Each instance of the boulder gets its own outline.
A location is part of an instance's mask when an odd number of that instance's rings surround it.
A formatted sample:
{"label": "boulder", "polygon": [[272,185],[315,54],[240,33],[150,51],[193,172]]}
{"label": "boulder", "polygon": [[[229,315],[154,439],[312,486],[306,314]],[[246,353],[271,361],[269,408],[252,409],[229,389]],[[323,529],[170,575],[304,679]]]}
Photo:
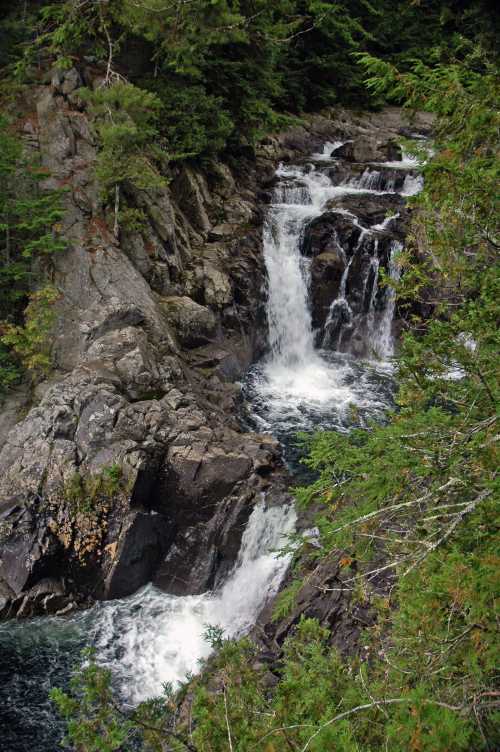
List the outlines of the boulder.
{"label": "boulder", "polygon": [[332,153],[332,157],[338,159],[343,159],[349,162],[353,162],[362,163],[374,161],[379,161],[383,160],[385,156],[379,145],[375,136],[361,136],[355,139],[347,141],[341,146],[336,148]]}
{"label": "boulder", "polygon": [[402,149],[400,144],[394,139],[390,139],[385,142],[379,143],[378,147],[388,161],[398,161],[402,159]]}
{"label": "boulder", "polygon": [[301,253],[312,258],[325,253],[337,259],[337,267],[344,269],[346,262],[347,254],[355,248],[361,233],[361,229],[354,215],[350,215],[341,211],[335,211],[337,204],[333,201],[328,204],[329,210],[312,220],[305,229],[301,245]]}
{"label": "boulder", "polygon": [[181,435],[168,452],[160,483],[155,496],[157,508],[171,521],[171,526],[176,532],[173,542],[156,574],[153,582],[168,592],[176,594],[198,593],[210,588],[220,581],[236,560],[245,524],[256,500],[260,498],[265,476],[280,467],[280,456],[277,442],[270,438],[250,435],[243,437],[227,430],[222,441],[200,440],[204,433]]}
{"label": "boulder", "polygon": [[168,319],[174,327],[179,342],[186,347],[190,348],[199,346],[208,342],[216,336],[217,328],[217,321],[213,312],[208,308],[199,304],[187,296],[181,297],[162,298],[162,305]]}
{"label": "boulder", "polygon": [[312,307],[311,311],[313,328],[317,329],[323,326],[327,318],[331,303],[338,296],[340,288],[342,276],[345,269],[345,261],[339,253],[326,252],[315,256],[311,265],[311,273]]}
{"label": "boulder", "polygon": [[404,205],[405,203],[404,198],[397,194],[376,195],[372,193],[363,193],[349,194],[330,200],[327,204],[327,210],[333,212],[340,209],[349,212],[357,218],[360,224],[369,227],[382,222],[390,214],[394,215],[398,213],[403,216]]}

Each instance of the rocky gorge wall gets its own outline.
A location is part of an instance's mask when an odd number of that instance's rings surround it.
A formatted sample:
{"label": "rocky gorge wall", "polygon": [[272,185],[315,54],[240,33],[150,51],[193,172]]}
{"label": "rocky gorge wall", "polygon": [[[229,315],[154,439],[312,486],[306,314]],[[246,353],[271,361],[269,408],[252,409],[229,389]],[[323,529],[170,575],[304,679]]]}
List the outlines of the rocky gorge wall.
{"label": "rocky gorge wall", "polygon": [[[3,407],[0,425],[0,616],[9,618],[64,611],[97,598],[116,598],[130,594],[152,579],[169,593],[198,593],[218,583],[236,558],[244,526],[255,501],[265,492],[277,504],[287,493],[287,477],[278,443],[272,437],[242,432],[237,418],[240,389],[237,383],[251,362],[266,351],[265,295],[266,281],[261,239],[263,215],[278,161],[298,161],[337,138],[355,144],[344,156],[349,176],[365,169],[366,163],[390,160],[396,139],[408,126],[400,111],[392,108],[376,114],[357,114],[340,110],[305,119],[304,124],[264,140],[253,154],[233,156],[230,166],[219,161],[203,171],[188,164],[173,168],[169,187],[151,192],[130,190],[128,201],[143,211],[147,219],[140,228],[124,229],[116,237],[94,173],[98,148],[89,116],[77,93],[87,74],[73,69],[28,92],[21,126],[27,148],[37,151],[50,174],[50,187],[66,187],[63,232],[69,247],[55,259],[51,280],[60,292],[53,341],[54,373],[31,392],[19,392]],[[329,306],[338,293],[343,270],[329,240],[333,233],[353,234],[353,246],[360,240],[345,216],[330,209],[307,233],[304,250],[314,261],[313,319],[324,327]],[[384,220],[384,206],[365,206],[373,224]],[[391,228],[391,239],[403,230]]]}

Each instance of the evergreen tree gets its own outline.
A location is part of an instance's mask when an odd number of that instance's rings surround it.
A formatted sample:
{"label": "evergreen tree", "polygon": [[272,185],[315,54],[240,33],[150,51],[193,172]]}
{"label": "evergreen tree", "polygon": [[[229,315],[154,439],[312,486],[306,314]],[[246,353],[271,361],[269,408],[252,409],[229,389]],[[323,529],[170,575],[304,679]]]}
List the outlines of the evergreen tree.
{"label": "evergreen tree", "polygon": [[[59,223],[63,215],[60,191],[44,191],[39,185],[48,176],[27,160],[23,153],[22,143],[12,132],[7,120],[3,116],[0,123],[0,393],[17,383],[22,375],[21,365],[35,370],[48,368],[46,352],[40,358],[36,357],[47,347],[45,340],[51,319],[49,312],[55,300],[54,291],[37,292],[29,305],[30,297],[44,281],[51,256],[65,248],[65,242],[59,235]],[[28,328],[24,329],[24,311],[28,305]]]}

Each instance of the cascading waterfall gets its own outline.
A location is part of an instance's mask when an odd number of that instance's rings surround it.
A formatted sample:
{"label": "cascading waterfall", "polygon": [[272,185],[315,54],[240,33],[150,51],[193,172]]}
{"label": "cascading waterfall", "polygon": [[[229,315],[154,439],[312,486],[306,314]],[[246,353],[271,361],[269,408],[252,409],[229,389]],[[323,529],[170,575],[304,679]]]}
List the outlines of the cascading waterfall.
{"label": "cascading waterfall", "polygon": [[120,682],[121,695],[125,700],[134,704],[161,693],[163,683],[169,682],[175,685],[184,680],[186,676],[199,670],[199,661],[210,656],[211,648],[204,636],[207,625],[217,625],[223,629],[226,637],[242,635],[252,627],[265,601],[276,592],[290,561],[290,556],[277,556],[277,550],[286,543],[286,535],[294,530],[297,515],[292,506],[266,506],[264,499],[254,507],[243,535],[238,559],[231,573],[219,591],[189,596],[170,596],[150,585],[130,598],[101,604],[95,608],[92,628],[94,632],[98,661],[111,668]]}
{"label": "cascading waterfall", "polygon": [[[389,406],[381,383],[391,371],[387,360],[393,356],[394,346],[392,332],[395,307],[395,294],[392,286],[382,290],[378,278],[381,265],[395,281],[399,272],[397,257],[400,244],[394,240],[388,245],[392,224],[399,218],[399,213],[394,211],[377,223],[367,227],[351,210],[334,202],[330,211],[346,217],[359,232],[356,247],[344,249],[333,229],[331,239],[345,263],[336,297],[330,304],[321,339],[321,349],[315,349],[316,334],[313,330],[309,294],[311,279],[311,261],[300,253],[305,231],[310,222],[321,215],[331,200],[344,200],[350,197],[412,195],[422,188],[422,177],[416,173],[419,161],[405,154],[400,162],[379,163],[381,168],[368,165],[359,177],[345,179],[340,171],[341,183],[335,182],[337,160],[330,155],[339,144],[328,142],[321,153],[312,155],[313,162],[299,166],[281,165],[276,174],[278,180],[266,220],[264,234],[264,255],[268,279],[267,307],[270,349],[267,358],[251,370],[247,378],[246,393],[252,408],[249,424],[261,430],[271,431],[285,441],[296,431],[322,427],[344,430],[350,425],[353,404],[360,423],[381,413]],[[342,354],[355,334],[357,352],[364,352],[372,365]],[[362,299],[354,315],[350,299],[352,284]],[[362,274],[361,291],[352,277],[356,257],[356,275]]]}
{"label": "cascading waterfall", "polygon": [[[239,556],[228,578],[218,591],[192,596],[170,596],[150,585],[127,599],[96,604],[91,610],[65,618],[45,618],[23,623],[0,624],[0,640],[5,670],[2,679],[10,707],[9,727],[13,735],[2,739],[13,752],[54,750],[62,731],[47,696],[49,688],[66,682],[81,649],[92,640],[99,660],[117,677],[123,701],[133,704],[161,692],[163,682],[177,683],[199,668],[199,663],[212,649],[204,637],[206,625],[219,625],[228,636],[238,636],[251,628],[267,598],[276,592],[289,563],[289,557],[275,554],[295,528],[296,516],[293,507],[268,506],[263,498],[253,509],[243,535]],[[328,142],[310,165],[281,167],[264,230],[264,254],[268,277],[269,357],[249,370],[245,386],[251,426],[278,436],[286,445],[289,462],[296,433],[324,428],[347,431],[385,413],[392,402],[392,378],[386,364],[365,361],[328,349],[315,349],[309,295],[311,276],[310,261],[300,251],[306,225],[321,214],[329,200],[362,194],[387,195],[394,186],[389,176],[373,178],[373,171],[336,186],[330,176],[336,164],[331,155],[341,142]],[[396,293],[391,285],[383,291],[378,282],[379,264],[385,266],[392,281],[399,278],[398,257],[403,244],[394,240],[387,257],[387,246],[371,255],[376,237],[388,232],[397,214],[369,227],[342,205],[333,211],[346,217],[358,232],[356,247],[348,253],[338,241],[344,264],[337,299],[331,303],[322,347],[338,348],[340,327],[351,325],[350,288],[364,266],[352,265],[359,252],[369,258],[370,281],[366,289],[371,348],[382,360],[392,357],[394,345],[392,332]],[[412,195],[422,188],[422,178],[415,173],[416,161],[407,157],[400,163],[384,163],[384,168],[395,167],[409,172],[399,183],[399,195]]]}
{"label": "cascading waterfall", "polygon": [[[346,292],[347,282],[351,265],[355,255],[354,253],[347,263],[342,275],[338,295],[332,303],[324,327],[325,331],[322,342],[322,347],[328,349],[336,350],[338,348],[343,326],[349,326],[352,320],[352,312],[346,297]],[[365,233],[361,233],[357,248],[362,241]]]}
{"label": "cascading waterfall", "polygon": [[375,238],[373,254],[370,261],[370,265],[368,269],[367,281],[371,281],[371,291],[368,306],[368,330],[371,334],[372,328],[369,322],[373,321],[375,310],[375,306],[378,290],[378,279],[380,264],[380,260],[378,254],[378,240]]}
{"label": "cascading waterfall", "polygon": [[[321,213],[326,196],[335,194],[335,190],[327,176],[313,168],[290,168],[281,166],[277,173],[278,177],[285,178],[287,182],[277,184],[264,228],[264,255],[268,278],[268,299],[267,303],[268,335],[271,356],[266,363],[266,377],[263,386],[271,397],[276,396],[299,400],[310,398],[323,401],[331,397],[332,389],[342,390],[314,348],[314,341],[308,295],[309,281],[308,261],[299,251],[305,225]],[[344,400],[348,396],[344,389]]]}
{"label": "cascading waterfall", "polygon": [[[122,703],[132,705],[162,693],[163,684],[170,681],[174,686],[200,669],[200,661],[210,655],[211,647],[204,634],[208,625],[221,626],[226,636],[240,636],[251,628],[266,600],[276,592],[290,561],[290,555],[278,556],[277,552],[287,541],[286,536],[295,529],[296,515],[293,506],[269,506],[263,499],[255,505],[243,534],[239,555],[231,573],[220,590],[193,596],[170,596],[150,584],[129,598],[98,603],[90,609],[67,618],[45,617],[26,622],[0,623],[0,643],[2,654],[0,676],[4,682],[2,690],[11,705],[8,731],[14,735],[0,741],[0,748],[14,752],[57,750],[62,728],[47,694],[52,686],[60,686],[67,681],[71,671],[79,661],[80,651],[90,643],[95,646],[97,662],[111,669]],[[16,730],[22,729],[22,734],[17,739]]]}
{"label": "cascading waterfall", "polygon": [[287,188],[286,195],[288,203],[276,206],[270,213],[264,229],[264,245],[269,287],[268,308],[269,343],[274,360],[286,367],[292,367],[304,363],[314,356],[314,349],[308,300],[306,262],[300,253],[300,237],[306,219],[313,216],[316,212],[313,206],[303,205],[304,191],[301,187]]}
{"label": "cascading waterfall", "polygon": [[[385,306],[382,313],[378,327],[374,333],[374,348],[380,358],[390,358],[394,353],[394,340],[392,329],[396,300],[396,294],[395,287],[388,284],[386,292]],[[388,270],[390,279],[398,282],[400,275],[400,266],[398,257],[403,248],[403,244],[398,241],[394,241],[391,245]]]}
{"label": "cascading waterfall", "polygon": [[338,141],[332,142],[326,141],[321,152],[312,154],[312,159],[316,161],[330,161],[334,151],[346,142]]}
{"label": "cascading waterfall", "polygon": [[[380,173],[367,168],[359,178],[354,178],[339,186],[334,186],[328,176],[314,169],[286,167],[281,166],[277,173],[278,177],[287,179],[276,186],[272,205],[269,210],[264,229],[264,254],[268,276],[268,297],[267,306],[269,333],[270,357],[267,366],[267,376],[271,385],[278,382],[281,389],[296,396],[302,392],[305,398],[318,397],[329,399],[332,386],[339,388],[339,384],[333,384],[333,374],[315,350],[308,293],[309,281],[308,260],[302,256],[300,248],[305,225],[321,213],[324,205],[329,198],[353,192],[379,193]],[[354,224],[360,229],[359,240],[352,256],[346,263],[337,297],[332,302],[325,326],[323,347],[338,347],[343,327],[350,325],[352,314],[346,295],[347,280],[352,261],[367,235],[374,235],[372,256],[364,281],[365,292],[370,283],[371,291],[368,306],[368,332],[373,338],[377,337],[375,306],[378,290],[378,274],[380,262],[378,255],[378,241],[375,231],[383,231],[397,218],[397,214],[388,217],[371,229],[362,227],[355,218]],[[387,305],[383,314],[384,331],[391,326],[394,307]],[[384,333],[384,346],[371,348],[381,357],[389,356],[388,334]],[[391,297],[386,296],[388,305]],[[392,317],[387,324],[387,316]]]}
{"label": "cascading waterfall", "polygon": [[[220,626],[228,637],[241,635],[253,625],[265,601],[276,592],[289,563],[290,556],[278,556],[276,552],[295,528],[296,514],[292,506],[267,506],[264,499],[254,507],[243,535],[239,556],[231,573],[218,591],[191,596],[170,596],[150,585],[130,598],[99,604],[86,614],[74,618],[93,634],[98,660],[110,667],[119,679],[122,696],[130,703],[136,703],[160,692],[163,682],[179,683],[189,674],[199,670],[199,662],[210,654],[211,647],[204,637],[207,624]],[[370,381],[358,380],[363,396],[359,399],[346,377],[353,372],[347,365],[332,367],[315,348],[308,297],[309,277],[308,261],[299,252],[305,226],[322,212],[325,201],[332,197],[361,190],[358,186],[334,186],[326,175],[312,168],[281,168],[277,173],[284,181],[277,185],[264,230],[264,252],[269,284],[268,310],[270,355],[265,368],[265,381],[272,391],[278,388],[281,400],[302,403],[305,398],[323,404],[329,400],[346,409],[353,401],[386,408],[386,403],[375,395]],[[386,304],[375,335],[381,355],[388,356],[392,348],[391,329],[395,298],[388,287]],[[389,273],[395,280],[398,273],[397,259],[398,245],[394,244]],[[345,296],[351,258],[347,263],[341,284],[341,294]],[[378,257],[375,264],[372,296],[373,304],[376,297]],[[368,231],[361,227],[360,245]]]}

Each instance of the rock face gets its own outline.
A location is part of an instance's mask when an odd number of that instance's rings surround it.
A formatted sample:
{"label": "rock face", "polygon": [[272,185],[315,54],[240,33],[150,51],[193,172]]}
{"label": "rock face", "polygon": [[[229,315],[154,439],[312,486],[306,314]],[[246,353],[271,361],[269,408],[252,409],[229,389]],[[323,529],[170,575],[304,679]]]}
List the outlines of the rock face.
{"label": "rock face", "polygon": [[[198,592],[217,583],[235,560],[244,526],[255,500],[285,482],[278,445],[267,437],[242,433],[236,418],[239,389],[234,383],[265,348],[265,276],[261,241],[262,203],[278,161],[307,154],[328,140],[347,134],[378,133],[375,148],[362,145],[363,155],[372,159],[387,152],[385,145],[404,124],[396,109],[368,118],[355,118],[344,111],[310,119],[310,124],[264,141],[252,158],[242,159],[236,172],[221,164],[213,164],[208,174],[189,166],[174,169],[169,187],[152,192],[126,187],[127,202],[143,211],[147,219],[139,229],[122,228],[118,239],[112,232],[111,208],[104,204],[94,173],[97,149],[89,116],[74,90],[85,81],[85,72],[73,70],[53,76],[51,83],[31,89],[23,127],[28,148],[36,149],[50,174],[49,187],[67,187],[63,231],[69,247],[54,260],[53,282],[61,293],[53,339],[54,374],[31,395],[17,395],[4,407],[0,443],[0,615],[8,617],[57,612],[98,598],[124,597],[152,579],[174,593]],[[316,266],[317,289],[338,286],[343,266],[324,226],[317,225],[308,234],[305,245]],[[325,222],[355,239],[355,230],[332,209]],[[327,297],[318,291],[317,321],[322,320]],[[367,204],[366,211],[376,223],[381,215]]]}
{"label": "rock face", "polygon": [[[283,646],[286,638],[292,635],[296,626],[302,618],[313,618],[329,631],[329,644],[335,647],[342,656],[357,657],[362,661],[369,659],[369,646],[365,644],[366,630],[377,623],[376,599],[389,597],[393,581],[387,570],[372,578],[369,587],[361,596],[353,591],[352,582],[360,573],[361,565],[347,557],[343,551],[334,551],[318,564],[312,553],[313,549],[310,545],[303,551],[299,565],[303,583],[293,599],[293,605],[288,614],[278,618],[272,617],[276,605],[276,599],[265,606],[251,635],[261,650],[259,659],[273,675],[279,676],[283,658]],[[291,582],[290,578],[282,584],[285,588]]]}

